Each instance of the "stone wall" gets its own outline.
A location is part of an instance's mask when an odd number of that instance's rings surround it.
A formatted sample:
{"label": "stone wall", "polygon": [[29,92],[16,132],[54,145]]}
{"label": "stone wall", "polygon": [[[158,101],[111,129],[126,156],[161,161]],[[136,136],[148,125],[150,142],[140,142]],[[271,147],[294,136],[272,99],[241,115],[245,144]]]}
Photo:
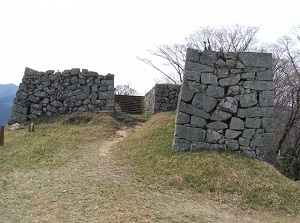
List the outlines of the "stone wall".
{"label": "stone wall", "polygon": [[70,70],[65,70],[62,72],[54,72],[52,69],[45,72],[39,72],[26,67],[22,81],[16,94],[9,123],[21,122],[37,118],[43,116],[51,116],[55,114],[59,114],[71,112],[96,111],[101,111],[101,110],[113,112],[115,103],[114,96],[114,75],[110,74],[103,76],[97,73],[83,69],[74,68]]}
{"label": "stone wall", "polygon": [[252,53],[248,52],[240,53],[225,53],[205,51],[201,52],[192,49],[188,49],[186,59],[184,78],[177,112],[175,128],[175,135],[173,145],[174,150],[224,149],[229,148],[274,164],[276,155],[275,150],[274,123],[273,105],[274,103],[273,88],[272,55],[265,53]]}
{"label": "stone wall", "polygon": [[180,90],[180,85],[170,84],[156,84],[145,96],[144,100],[145,106],[145,112],[149,114],[154,114],[158,112],[164,111],[175,110],[177,106],[179,92]]}

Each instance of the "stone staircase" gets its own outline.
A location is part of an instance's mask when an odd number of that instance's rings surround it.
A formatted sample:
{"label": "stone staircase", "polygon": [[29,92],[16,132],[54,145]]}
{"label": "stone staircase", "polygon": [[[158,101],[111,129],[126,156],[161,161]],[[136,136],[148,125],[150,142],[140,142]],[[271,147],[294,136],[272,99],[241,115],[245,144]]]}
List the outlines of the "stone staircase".
{"label": "stone staircase", "polygon": [[116,109],[119,110],[124,113],[129,114],[143,114],[144,112],[144,96],[139,96],[121,95],[115,95],[115,97]]}

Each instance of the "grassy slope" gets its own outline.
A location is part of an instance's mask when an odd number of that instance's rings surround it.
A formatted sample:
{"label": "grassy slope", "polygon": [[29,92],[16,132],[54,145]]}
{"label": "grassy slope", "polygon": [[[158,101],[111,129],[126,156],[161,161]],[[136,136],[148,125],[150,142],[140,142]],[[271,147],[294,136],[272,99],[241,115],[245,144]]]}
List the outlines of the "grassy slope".
{"label": "grassy slope", "polygon": [[36,125],[34,133],[28,133],[26,129],[21,129],[14,131],[5,131],[5,147],[0,149],[0,174],[7,174],[15,170],[27,170],[41,168],[55,168],[61,166],[80,155],[80,146],[82,146],[84,140],[104,139],[113,134],[119,125],[113,118],[108,115],[99,113],[87,113],[85,114],[75,113],[70,115],[62,116],[58,118],[47,119]]}
{"label": "grassy slope", "polygon": [[133,165],[139,176],[150,183],[159,182],[159,184],[175,187],[180,189],[187,188],[199,193],[206,194],[212,199],[229,203],[243,208],[260,209],[273,211],[278,210],[293,213],[300,213],[300,186],[280,174],[278,171],[268,164],[229,151],[221,152],[204,151],[196,153],[190,152],[181,152],[175,153],[171,150],[174,128],[175,113],[162,113],[154,116],[138,131],[128,137],[120,146],[120,150],[127,154],[126,158],[132,166]]}

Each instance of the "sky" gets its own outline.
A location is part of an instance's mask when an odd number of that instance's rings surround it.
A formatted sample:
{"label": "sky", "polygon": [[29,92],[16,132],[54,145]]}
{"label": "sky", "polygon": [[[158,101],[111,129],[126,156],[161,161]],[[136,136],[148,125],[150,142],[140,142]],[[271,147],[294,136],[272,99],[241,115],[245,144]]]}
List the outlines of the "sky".
{"label": "sky", "polygon": [[232,26],[236,24],[251,26],[260,26],[258,37],[262,42],[273,43],[281,36],[289,34],[293,27],[300,25],[300,0],[175,0],[24,0],[0,0],[0,61],[1,69],[0,84],[6,84],[11,83],[19,85],[24,74],[25,66],[39,71],[56,70],[62,71],[66,69],[77,68],[95,71],[102,75],[110,73],[115,75],[115,84],[130,84],[132,88],[136,89],[141,96],[147,93],[155,84],[155,79],[160,79],[161,73],[136,59],[137,56],[147,57],[147,49],[154,49],[156,45],[182,43],[186,37],[200,26]]}

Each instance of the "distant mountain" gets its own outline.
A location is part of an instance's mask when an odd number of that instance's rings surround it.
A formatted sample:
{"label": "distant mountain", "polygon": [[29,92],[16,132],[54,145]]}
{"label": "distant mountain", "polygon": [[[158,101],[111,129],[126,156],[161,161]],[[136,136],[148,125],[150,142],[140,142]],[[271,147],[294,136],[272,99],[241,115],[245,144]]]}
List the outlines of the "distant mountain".
{"label": "distant mountain", "polygon": [[12,107],[16,92],[18,90],[18,86],[11,84],[0,84],[0,125],[5,125],[7,122],[11,114],[11,111]]}
{"label": "distant mountain", "polygon": [[15,95],[16,91],[18,90],[18,86],[17,86],[13,84],[0,84],[0,98],[7,97],[5,96]]}

